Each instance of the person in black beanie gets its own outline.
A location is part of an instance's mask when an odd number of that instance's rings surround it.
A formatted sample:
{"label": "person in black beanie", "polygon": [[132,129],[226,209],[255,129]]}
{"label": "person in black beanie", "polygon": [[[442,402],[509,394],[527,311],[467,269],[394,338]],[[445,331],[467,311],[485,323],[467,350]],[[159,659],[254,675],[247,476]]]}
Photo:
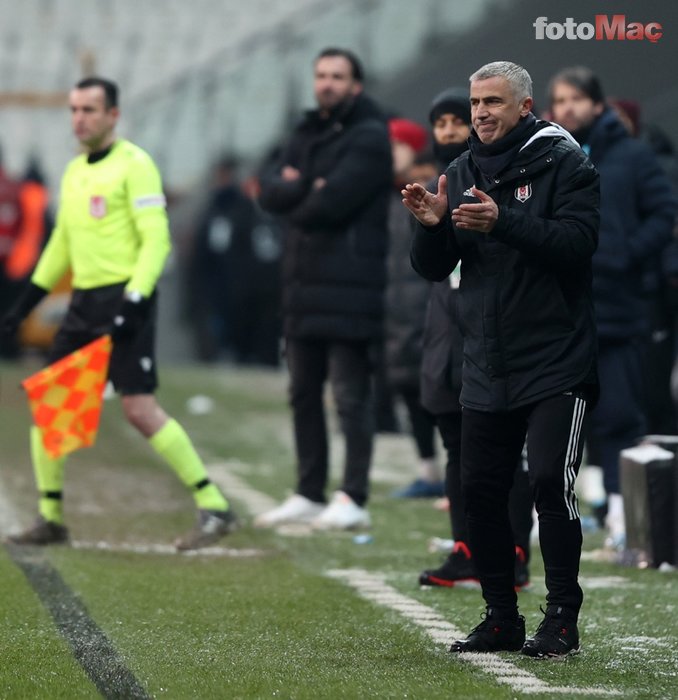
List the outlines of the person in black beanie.
{"label": "person in black beanie", "polygon": [[[591,259],[597,246],[599,191],[597,171],[566,130],[532,116],[532,80],[525,69],[509,61],[488,63],[470,76],[471,132],[470,150],[458,157],[439,178],[436,194],[414,183],[403,190],[403,202],[419,221],[410,251],[413,265],[427,280],[442,281],[461,263],[458,315],[463,337],[461,468],[470,544],[486,604],[485,618],[465,639],[452,642],[451,653],[517,651],[534,658],[561,657],[579,651],[578,617],[584,596],[578,581],[582,531],[574,485],[582,457],[581,427],[586,410],[597,398],[596,337],[591,288]],[[527,433],[529,477],[539,518],[539,532],[547,590],[545,615],[533,638],[525,640],[525,620],[518,611],[514,577],[515,553],[507,502]]]}
{"label": "person in black beanie", "polygon": [[455,87],[444,90],[433,99],[429,113],[429,120],[434,136],[433,147],[435,155],[443,170],[460,155],[468,149],[468,139],[471,133],[470,128],[471,122],[469,97],[468,90],[464,88]]}
{"label": "person in black beanie", "polygon": [[[433,283],[427,311],[423,343],[422,369],[420,380],[422,404],[435,418],[447,455],[445,490],[450,506],[451,531],[454,542],[453,550],[439,567],[423,571],[419,577],[419,583],[426,586],[451,587],[463,582],[478,582],[477,574],[470,549],[464,497],[461,485],[461,406],[460,402],[463,344],[457,313],[457,300],[460,277],[458,265],[447,280]],[[468,89],[454,87],[443,91],[433,99],[429,115],[433,138],[433,146],[440,172],[444,172],[448,165],[468,149],[468,139],[470,135],[470,107]],[[515,539],[515,586],[520,590],[529,584],[530,533],[532,526],[532,502],[527,475],[521,458],[510,497],[510,517]],[[435,189],[435,182],[428,188]]]}

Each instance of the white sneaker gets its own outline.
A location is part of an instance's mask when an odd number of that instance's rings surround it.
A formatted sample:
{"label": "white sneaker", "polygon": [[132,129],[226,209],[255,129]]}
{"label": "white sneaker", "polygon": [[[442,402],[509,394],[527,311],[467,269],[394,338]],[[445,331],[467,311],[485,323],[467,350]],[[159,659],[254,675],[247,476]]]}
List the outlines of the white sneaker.
{"label": "white sneaker", "polygon": [[266,528],[289,523],[309,523],[321,513],[325,507],[324,504],[314,502],[298,494],[294,494],[287,499],[279,506],[256,517],[254,521],[254,526],[260,528]]}
{"label": "white sneaker", "polygon": [[605,541],[605,545],[608,549],[621,550],[625,547],[626,540],[625,521],[623,498],[620,494],[611,493],[608,497],[608,512],[605,519],[605,523],[608,533]]}
{"label": "white sneaker", "polygon": [[371,520],[369,514],[366,509],[360,507],[345,493],[341,491],[336,491],[329,505],[313,520],[312,525],[314,529],[326,530],[330,529],[345,530],[359,528],[369,528],[371,525]]}

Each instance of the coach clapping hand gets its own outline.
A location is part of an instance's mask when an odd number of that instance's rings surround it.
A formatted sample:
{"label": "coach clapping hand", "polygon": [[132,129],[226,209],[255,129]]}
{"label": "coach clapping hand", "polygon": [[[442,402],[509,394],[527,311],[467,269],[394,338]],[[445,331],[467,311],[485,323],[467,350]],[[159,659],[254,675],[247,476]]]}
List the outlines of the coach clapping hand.
{"label": "coach clapping hand", "polygon": [[402,203],[408,208],[423,226],[435,226],[442,220],[448,208],[447,189],[447,178],[443,173],[438,180],[438,193],[434,194],[425,189],[422,185],[416,183],[407,185],[401,192],[403,198]]}

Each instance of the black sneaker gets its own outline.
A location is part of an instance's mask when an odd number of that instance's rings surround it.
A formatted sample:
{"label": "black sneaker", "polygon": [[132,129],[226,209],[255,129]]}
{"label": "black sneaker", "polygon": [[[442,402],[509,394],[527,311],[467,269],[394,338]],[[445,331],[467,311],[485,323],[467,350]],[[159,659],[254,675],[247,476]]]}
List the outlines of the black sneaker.
{"label": "black sneaker", "polygon": [[483,620],[478,626],[474,628],[465,640],[457,640],[452,643],[449,651],[453,653],[476,652],[518,651],[524,649],[525,639],[525,621],[523,616],[519,615],[512,619],[507,619],[506,615],[498,614],[493,608],[488,608]]}
{"label": "black sneaker", "polygon": [[69,533],[67,528],[60,524],[47,520],[39,515],[31,527],[20,533],[8,536],[7,541],[13,544],[21,545],[40,546],[45,546],[55,544],[66,544],[69,540]]}
{"label": "black sneaker", "polygon": [[569,655],[579,653],[580,649],[578,629],[575,615],[569,614],[561,606],[553,609],[548,609],[533,638],[527,640],[522,648],[522,653],[528,656],[541,659],[548,658],[563,658]]}
{"label": "black sneaker", "polygon": [[478,583],[479,579],[468,548],[464,542],[459,541],[455,543],[452,553],[448,557],[439,568],[432,570],[426,570],[420,574],[419,579],[420,585],[444,587],[451,587],[463,582],[469,582]]}
{"label": "black sneaker", "polygon": [[515,550],[514,581],[515,591],[523,590],[528,587],[530,583],[530,578],[528,566],[526,560],[526,555],[524,549],[516,545]]}

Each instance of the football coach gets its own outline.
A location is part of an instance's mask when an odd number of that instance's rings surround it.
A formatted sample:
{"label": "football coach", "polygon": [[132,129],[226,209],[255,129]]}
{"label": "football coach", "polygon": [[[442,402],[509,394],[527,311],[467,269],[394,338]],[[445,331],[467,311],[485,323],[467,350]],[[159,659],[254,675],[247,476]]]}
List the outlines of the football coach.
{"label": "football coach", "polygon": [[[459,319],[464,340],[462,387],[462,476],[471,551],[475,560],[487,609],[481,623],[465,639],[453,642],[451,652],[521,651],[531,657],[561,657],[579,651],[578,617],[584,595],[577,581],[582,544],[581,523],[573,485],[582,459],[582,424],[586,411],[597,398],[596,339],[591,286],[591,258],[597,246],[599,191],[597,171],[566,130],[532,116],[532,81],[525,68],[502,60],[485,65],[470,76],[471,131],[468,150],[453,161],[439,180],[436,194],[414,183],[403,190],[403,202],[419,221],[411,249],[412,265],[424,278],[443,281],[461,260]],[[545,615],[532,639],[525,640],[525,619],[519,614],[514,586],[514,546],[508,514],[508,494],[526,436],[530,479],[537,510],[547,592]]]}

